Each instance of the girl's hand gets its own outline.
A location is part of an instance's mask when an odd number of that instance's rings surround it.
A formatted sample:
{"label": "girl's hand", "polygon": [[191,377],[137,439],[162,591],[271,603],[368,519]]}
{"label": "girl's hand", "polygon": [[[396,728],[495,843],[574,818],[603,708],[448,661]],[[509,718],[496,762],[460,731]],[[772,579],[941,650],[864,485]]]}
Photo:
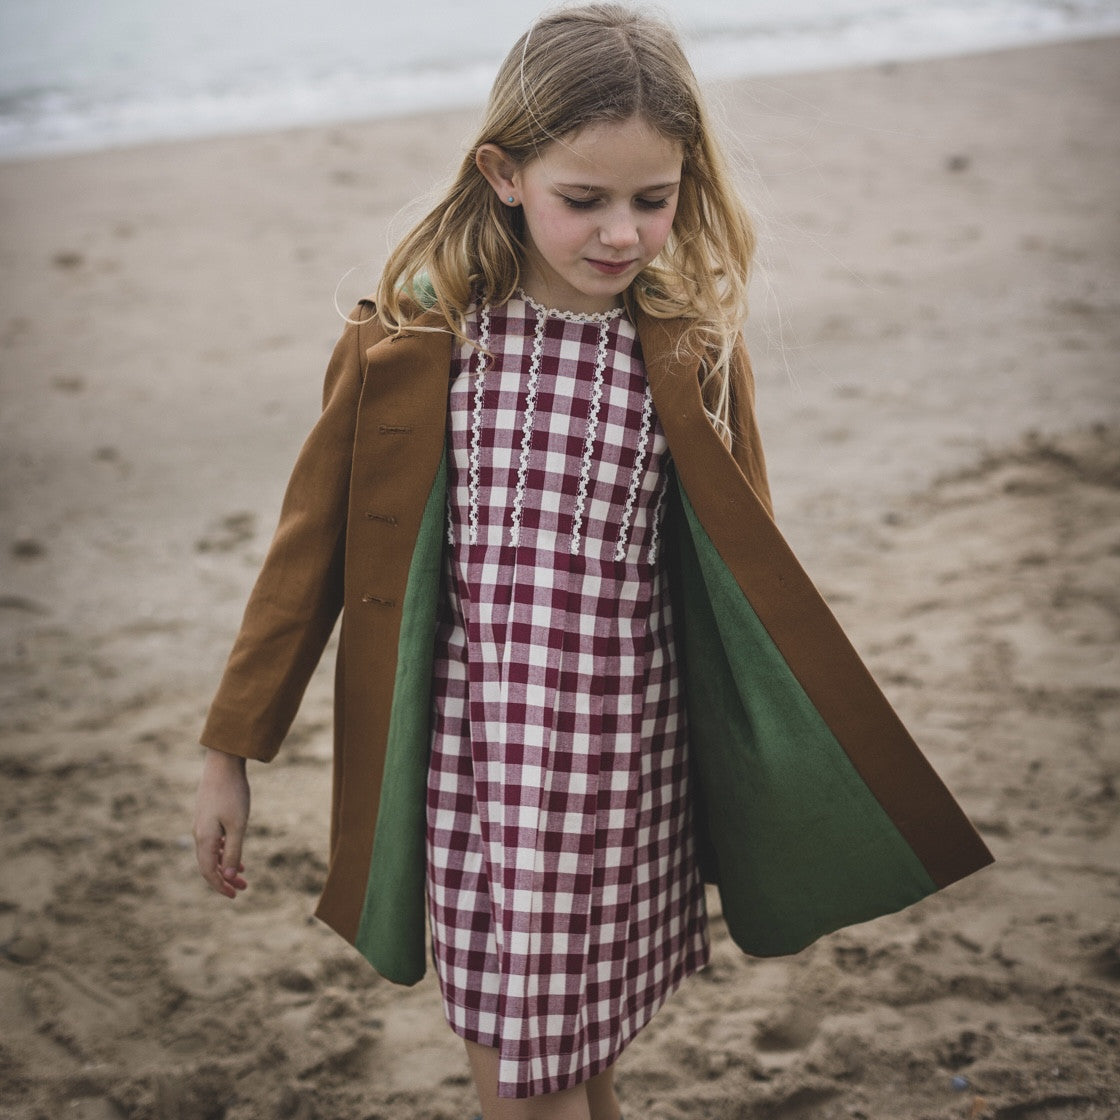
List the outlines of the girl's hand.
{"label": "girl's hand", "polygon": [[228,898],[233,898],[248,885],[242,874],[241,852],[249,814],[250,794],[244,759],[209,748],[205,757],[197,795],[193,830],[198,865],[204,879],[219,893]]}

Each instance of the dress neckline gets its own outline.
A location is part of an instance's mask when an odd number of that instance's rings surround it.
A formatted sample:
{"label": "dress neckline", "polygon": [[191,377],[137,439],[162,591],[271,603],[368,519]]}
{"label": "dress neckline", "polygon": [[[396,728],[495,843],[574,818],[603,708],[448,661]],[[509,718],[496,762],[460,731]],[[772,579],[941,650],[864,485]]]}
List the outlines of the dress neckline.
{"label": "dress neckline", "polygon": [[621,306],[602,313],[583,313],[556,309],[548,307],[540,303],[527,294],[524,289],[518,288],[516,295],[538,314],[571,322],[580,323],[594,323],[598,324],[609,323],[625,314],[625,307]]}

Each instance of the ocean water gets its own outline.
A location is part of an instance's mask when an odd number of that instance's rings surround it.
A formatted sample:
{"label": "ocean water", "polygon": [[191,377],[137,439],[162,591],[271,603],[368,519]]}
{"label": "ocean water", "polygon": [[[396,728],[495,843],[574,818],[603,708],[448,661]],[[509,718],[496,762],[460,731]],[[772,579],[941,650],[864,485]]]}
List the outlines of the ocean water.
{"label": "ocean water", "polygon": [[[261,0],[0,0],[0,159],[134,144],[147,141],[250,131],[482,103],[501,57],[538,11],[554,6],[530,0],[427,0],[419,4],[380,0],[296,0],[287,4]],[[677,25],[700,77],[713,78],[814,69],[1120,33],[1119,0],[667,0],[651,6]]]}

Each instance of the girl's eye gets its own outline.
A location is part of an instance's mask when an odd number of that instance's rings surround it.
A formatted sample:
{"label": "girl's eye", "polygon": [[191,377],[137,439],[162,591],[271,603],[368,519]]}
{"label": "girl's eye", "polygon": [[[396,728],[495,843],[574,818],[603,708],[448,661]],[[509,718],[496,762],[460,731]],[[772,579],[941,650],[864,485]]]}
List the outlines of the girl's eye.
{"label": "girl's eye", "polygon": [[[587,210],[598,204],[600,200],[596,198],[574,198],[567,196],[561,196],[565,205],[574,210]],[[639,210],[654,211],[665,208],[669,203],[669,198],[655,199],[649,199],[638,197],[635,201],[635,205]]]}

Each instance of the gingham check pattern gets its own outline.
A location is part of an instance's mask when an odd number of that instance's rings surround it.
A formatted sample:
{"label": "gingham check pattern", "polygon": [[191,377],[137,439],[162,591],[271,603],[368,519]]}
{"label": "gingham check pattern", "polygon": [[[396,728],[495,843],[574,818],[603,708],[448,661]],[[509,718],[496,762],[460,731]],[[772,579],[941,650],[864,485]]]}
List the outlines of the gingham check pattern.
{"label": "gingham check pattern", "polygon": [[[602,323],[546,317],[518,541],[512,545],[510,531],[525,421],[527,376],[539,311],[521,299],[489,311],[489,350],[482,394],[476,394],[476,353],[464,346],[453,364],[450,417],[449,569],[437,641],[433,746],[428,795],[428,886],[434,955],[448,1021],[460,1036],[500,1050],[499,1094],[522,1097],[566,1089],[606,1069],[683,978],[707,962],[708,948],[703,893],[695,865],[688,807],[686,729],[678,688],[667,586],[654,545],[666,450],[664,436],[648,408],[646,380],[633,327],[625,317]],[[608,350],[578,549],[572,552],[575,504],[584,455],[600,332],[606,330]],[[479,520],[476,544],[469,543],[472,488]],[[472,429],[480,434],[474,483],[470,469]]]}

